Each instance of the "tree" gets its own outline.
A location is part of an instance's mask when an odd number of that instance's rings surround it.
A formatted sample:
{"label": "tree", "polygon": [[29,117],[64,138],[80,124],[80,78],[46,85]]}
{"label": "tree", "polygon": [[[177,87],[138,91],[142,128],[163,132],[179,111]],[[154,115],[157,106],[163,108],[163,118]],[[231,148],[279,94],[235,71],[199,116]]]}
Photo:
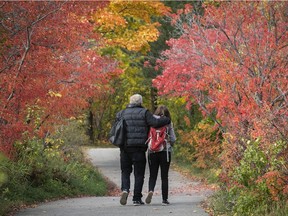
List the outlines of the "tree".
{"label": "tree", "polygon": [[145,78],[142,73],[143,57],[150,49],[149,43],[157,40],[159,36],[159,31],[157,28],[160,24],[152,17],[161,17],[170,10],[162,2],[151,2],[133,1],[129,2],[125,1],[112,1],[108,6],[101,10],[97,11],[93,17],[95,24],[95,31],[101,33],[105,39],[106,45],[102,51],[105,55],[109,55],[123,63],[119,66],[125,71],[121,76],[123,78],[124,94],[126,96],[132,92],[144,92],[148,90],[145,86]]}
{"label": "tree", "polygon": [[[129,97],[134,93],[138,93],[143,94],[145,106],[150,108],[150,87],[151,81],[147,83],[147,79],[143,73],[143,66],[144,58],[150,49],[150,43],[157,40],[159,35],[158,27],[159,23],[153,18],[161,16],[167,12],[169,8],[165,7],[163,3],[158,2],[128,1],[111,1],[106,7],[98,11],[93,15],[94,31],[101,34],[106,39],[100,51],[101,55],[105,56],[109,56],[119,62],[119,67],[124,72],[116,75],[111,80],[110,84],[113,94],[103,94],[100,100],[91,101],[89,120],[90,120],[91,130],[90,129],[91,138],[94,142],[106,137],[105,131],[108,131],[115,117],[115,113],[124,107],[128,102]],[[94,108],[102,107],[102,111]],[[110,123],[106,124],[107,120]]]}
{"label": "tree", "polygon": [[[157,94],[157,89],[152,86],[152,79],[156,78],[157,75],[161,74],[162,71],[158,68],[157,64],[157,60],[160,56],[161,52],[169,48],[166,41],[172,38],[177,38],[180,36],[177,28],[173,25],[171,25],[171,19],[169,14],[172,13],[172,14],[182,10],[187,3],[193,6],[193,13],[200,14],[203,12],[201,1],[176,1],[178,2],[172,1],[164,1],[165,6],[170,8],[169,13],[163,16],[157,17],[152,18],[156,20],[161,24],[158,28],[160,33],[157,41],[151,42],[150,45],[151,49],[144,58],[145,60],[143,69],[143,73],[147,81],[147,85],[150,86],[152,111],[156,109],[158,103],[169,103],[165,97],[159,98]],[[178,114],[182,112],[178,109],[181,109],[182,104],[180,107],[176,108],[175,115],[174,121],[177,117],[177,121],[183,121],[183,116]],[[173,105],[177,104],[178,96],[173,102],[171,97],[169,99],[172,103],[169,104],[170,110]]]}
{"label": "tree", "polygon": [[[162,94],[172,93],[176,95],[184,95],[190,102],[197,101],[205,114],[210,114],[216,109],[220,120],[219,125],[225,131],[240,133],[242,138],[249,136],[255,138],[259,136],[271,139],[270,133],[274,133],[274,139],[286,139],[287,129],[286,120],[287,112],[286,105],[287,82],[285,78],[286,74],[286,57],[287,46],[285,42],[286,36],[283,3],[255,3],[246,4],[238,2],[236,3],[223,3],[219,9],[207,6],[204,17],[191,17],[190,23],[183,23],[180,27],[184,34],[178,39],[171,39],[168,43],[171,48],[162,54],[166,59],[160,63],[164,70],[163,74],[154,80],[154,84],[160,89]],[[233,10],[237,7],[241,8],[241,15],[232,17]],[[272,130],[268,131],[267,125]]]}
{"label": "tree", "polygon": [[1,27],[4,31],[3,35],[6,40],[1,48],[0,89],[0,99],[1,103],[0,116],[0,139],[1,143],[0,150],[9,153],[14,142],[26,136],[39,136],[43,138],[53,131],[54,126],[62,122],[65,118],[74,117],[85,107],[87,107],[89,98],[98,96],[107,90],[108,81],[115,70],[116,65],[115,61],[98,55],[92,48],[91,41],[100,41],[100,36],[92,32],[93,27],[87,18],[93,12],[103,6],[104,2],[90,2],[84,5],[80,2],[6,2],[1,5],[1,12],[2,18]]}
{"label": "tree", "polygon": [[168,8],[164,6],[164,4],[160,2],[156,2],[128,1],[130,2],[119,0],[121,1],[113,1],[106,7],[101,10],[97,11],[94,16],[94,20],[96,25],[96,31],[101,33],[106,39],[107,45],[118,46],[122,47],[130,51],[140,51],[145,52],[150,49],[149,42],[156,41],[159,35],[158,27],[159,23],[152,21],[151,16],[161,16],[168,12]]}
{"label": "tree", "polygon": [[[188,104],[197,103],[200,107],[204,115],[216,114],[214,119],[223,133],[225,141],[222,156],[223,161],[222,165],[229,171],[236,167],[242,159],[247,147],[247,140],[255,140],[261,137],[261,148],[268,150],[273,145],[283,146],[276,160],[287,160],[287,149],[281,143],[287,143],[288,126],[287,122],[288,118],[287,99],[288,88],[287,71],[287,17],[285,17],[285,11],[287,7],[287,2],[223,2],[219,5],[206,4],[204,16],[191,15],[191,6],[187,5],[185,9],[172,16],[181,36],[177,39],[172,39],[167,42],[170,49],[164,52],[158,66],[163,67],[163,74],[154,79],[154,84],[162,95],[179,96],[185,97]],[[280,176],[285,176],[285,166],[279,166]],[[271,164],[267,164],[271,169],[275,169]],[[260,175],[264,175],[267,170],[263,170]],[[271,159],[268,153],[266,156]]]}

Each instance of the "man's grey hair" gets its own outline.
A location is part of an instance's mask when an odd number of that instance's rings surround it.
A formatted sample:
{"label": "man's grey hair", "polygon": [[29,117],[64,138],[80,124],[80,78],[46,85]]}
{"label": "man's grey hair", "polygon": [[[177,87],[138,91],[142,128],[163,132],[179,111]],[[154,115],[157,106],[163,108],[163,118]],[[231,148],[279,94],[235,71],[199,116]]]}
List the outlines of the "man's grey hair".
{"label": "man's grey hair", "polygon": [[143,97],[139,94],[135,94],[131,96],[130,99],[130,104],[132,104],[141,105],[143,101],[142,98]]}

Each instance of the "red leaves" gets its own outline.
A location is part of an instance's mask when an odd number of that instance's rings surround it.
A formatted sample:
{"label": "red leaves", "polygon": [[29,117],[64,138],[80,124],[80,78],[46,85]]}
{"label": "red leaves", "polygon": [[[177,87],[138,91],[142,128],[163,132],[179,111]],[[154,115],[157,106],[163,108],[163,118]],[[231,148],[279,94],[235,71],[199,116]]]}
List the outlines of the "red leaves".
{"label": "red leaves", "polygon": [[[100,43],[100,37],[93,33],[93,26],[88,22],[89,14],[99,7],[104,2],[91,2],[83,4],[75,2],[10,2],[1,7],[3,18],[3,23],[6,29],[3,36],[7,39],[1,48],[0,99],[1,103],[0,116],[6,124],[1,123],[0,132],[1,146],[10,146],[5,148],[7,152],[15,140],[19,139],[24,131],[44,133],[52,128],[56,124],[68,117],[74,116],[86,106],[90,97],[97,97],[107,90],[104,86],[109,82],[110,75],[118,65],[106,58],[100,57],[92,48],[96,42]],[[29,131],[28,128],[34,128],[34,131]],[[8,132],[13,130],[15,133]]]}
{"label": "red leaves", "polygon": [[[228,173],[239,164],[246,146],[245,140],[254,140],[261,137],[261,148],[268,150],[267,146],[272,145],[282,140],[287,144],[288,126],[288,115],[287,102],[288,82],[287,55],[288,51],[287,42],[287,21],[285,17],[285,11],[288,3],[280,2],[222,2],[218,8],[208,4],[203,17],[195,16],[185,19],[184,13],[172,17],[177,25],[178,31],[184,33],[177,39],[172,39],[167,42],[171,49],[164,51],[160,64],[164,73],[153,81],[154,86],[158,88],[160,94],[185,97],[188,104],[197,102],[205,115],[210,115],[217,111],[216,121],[221,127],[224,137],[222,157],[222,165]],[[207,146],[207,139],[198,139],[199,148]],[[280,178],[267,178],[274,181]],[[184,17],[182,21],[177,22],[180,17]],[[210,152],[201,152],[208,156]],[[275,195],[271,187],[271,193]]]}
{"label": "red leaves", "polygon": [[[184,34],[178,39],[172,39],[166,43],[171,47],[168,51],[163,52],[164,60],[160,63],[164,70],[162,75],[156,78],[153,82],[162,94],[168,94],[186,96],[202,104],[211,112],[216,108],[218,116],[223,125],[229,128],[229,132],[242,136],[248,134],[240,134],[237,125],[244,121],[249,121],[249,132],[254,139],[254,134],[265,135],[266,125],[269,121],[274,121],[272,117],[276,111],[283,110],[284,106],[275,106],[275,98],[282,98],[281,102],[285,101],[283,93],[287,92],[287,67],[284,62],[288,47],[282,48],[288,32],[284,26],[285,21],[282,16],[285,3],[271,3],[266,4],[251,2],[252,3],[235,2],[231,3],[227,2],[220,4],[219,8],[207,6],[203,18],[195,16],[191,23],[187,23],[180,28]],[[282,134],[287,134],[288,129],[283,120],[288,119],[283,115],[283,119],[272,124],[284,126]],[[265,16],[273,12],[275,17]],[[259,131],[255,133],[256,124]],[[278,133],[274,127],[274,134]],[[269,111],[264,107],[270,107]]]}

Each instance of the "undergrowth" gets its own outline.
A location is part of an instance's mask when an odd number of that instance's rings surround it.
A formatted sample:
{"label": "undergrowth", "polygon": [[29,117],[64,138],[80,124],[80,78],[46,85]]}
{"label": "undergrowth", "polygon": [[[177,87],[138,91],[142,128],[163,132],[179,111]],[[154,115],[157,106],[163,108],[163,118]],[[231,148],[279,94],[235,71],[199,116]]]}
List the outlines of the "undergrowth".
{"label": "undergrowth", "polygon": [[36,138],[31,139],[27,139],[23,142],[15,144],[16,155],[12,160],[4,157],[0,157],[0,215],[2,216],[10,214],[10,212],[29,205],[49,200],[53,200],[70,197],[89,196],[102,196],[107,194],[107,183],[97,170],[87,161],[84,159],[79,146],[70,142],[66,145],[60,136],[46,138],[44,141]]}

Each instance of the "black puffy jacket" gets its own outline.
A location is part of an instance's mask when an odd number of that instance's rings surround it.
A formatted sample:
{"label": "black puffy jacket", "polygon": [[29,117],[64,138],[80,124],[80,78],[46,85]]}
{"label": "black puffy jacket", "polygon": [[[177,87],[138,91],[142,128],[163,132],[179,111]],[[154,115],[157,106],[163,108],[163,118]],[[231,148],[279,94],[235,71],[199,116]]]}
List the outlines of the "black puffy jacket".
{"label": "black puffy jacket", "polygon": [[127,151],[143,150],[147,151],[147,144],[145,144],[147,140],[150,126],[155,127],[160,127],[170,123],[170,119],[166,117],[163,117],[158,119],[154,117],[152,113],[148,110],[139,105],[129,104],[126,109],[123,110],[122,113],[126,122],[126,143],[124,149],[129,150]]}

